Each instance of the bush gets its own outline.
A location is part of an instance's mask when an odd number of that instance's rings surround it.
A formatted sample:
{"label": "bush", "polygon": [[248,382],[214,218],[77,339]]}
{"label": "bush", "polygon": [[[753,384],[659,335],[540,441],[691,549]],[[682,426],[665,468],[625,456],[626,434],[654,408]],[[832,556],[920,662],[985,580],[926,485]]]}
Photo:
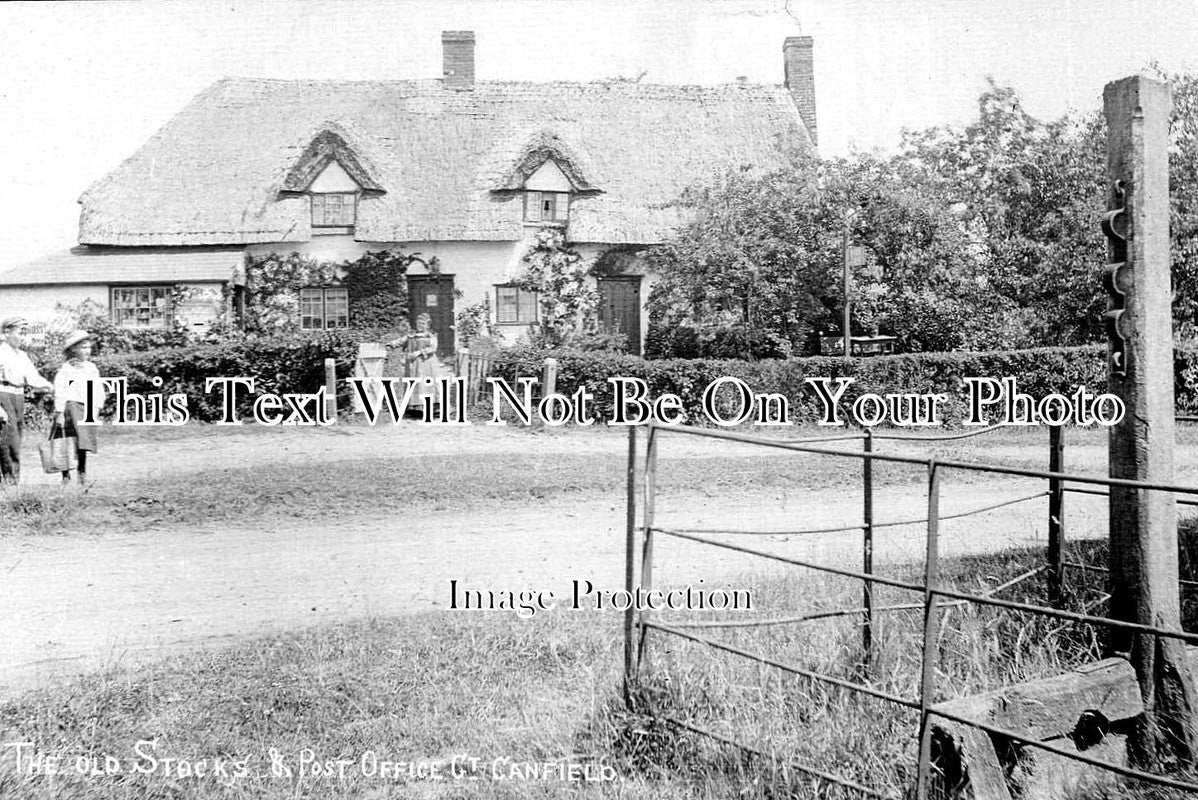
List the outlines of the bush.
{"label": "bush", "polygon": [[[337,366],[339,405],[345,408],[350,398],[350,389],[341,382],[350,375],[357,352],[357,336],[346,331],[320,333],[313,337],[248,337],[217,344],[208,343],[122,354],[101,356],[95,359],[102,376],[126,378],[129,393],[162,394],[182,393],[188,397],[188,408],[192,419],[211,422],[220,418],[222,411],[221,391],[205,392],[205,380],[211,377],[253,377],[256,393],[312,393],[324,385],[324,359],[335,358]],[[243,418],[248,414],[253,397],[239,398],[238,409]],[[154,378],[161,378],[161,385],[155,385]],[[112,411],[111,399],[107,411]]]}
{"label": "bush", "polygon": [[[569,394],[584,386],[594,394],[594,416],[608,420],[613,412],[609,378],[617,375],[645,379],[653,397],[667,392],[680,395],[691,423],[706,420],[701,407],[702,391],[715,379],[728,375],[744,380],[755,392],[780,393],[790,400],[792,421],[798,423],[818,420],[823,406],[805,378],[855,378],[841,401],[846,408],[863,393],[946,393],[950,399],[944,407],[945,423],[961,423],[965,414],[963,378],[971,376],[1016,377],[1020,391],[1037,399],[1054,392],[1067,393],[1079,385],[1097,394],[1106,391],[1105,348],[1092,346],[970,353],[926,353],[851,359],[830,356],[754,361],[703,359],[646,360],[633,355],[562,350],[550,351],[528,345],[509,348],[496,358],[496,375],[511,381],[518,377],[540,377],[545,357],[552,355],[558,362],[557,392]],[[1198,408],[1198,350],[1178,348],[1175,355],[1178,412]]]}
{"label": "bush", "polygon": [[[1083,386],[1098,394],[1106,389],[1104,349],[1096,346],[976,353],[925,353],[867,358],[817,357],[756,361],[702,359],[648,360],[624,353],[545,349],[531,344],[509,347],[494,356],[494,374],[511,382],[521,377],[541,377],[545,357],[552,356],[558,360],[557,391],[568,395],[585,386],[595,397],[592,414],[598,419],[609,419],[613,413],[609,377],[622,376],[645,379],[653,397],[667,392],[679,395],[691,422],[706,420],[701,408],[701,393],[712,381],[724,376],[740,377],[756,392],[779,393],[789,398],[793,422],[814,422],[822,411],[818,398],[804,379],[814,377],[855,377],[842,400],[846,407],[863,393],[946,393],[950,398],[943,411],[946,423],[960,423],[964,412],[962,379],[967,376],[1016,377],[1021,391],[1037,398]],[[352,392],[344,381],[351,373],[362,331],[334,331],[310,337],[254,337],[121,354],[102,354],[94,358],[103,377],[126,377],[129,392],[144,394],[185,393],[192,420],[215,421],[222,414],[220,393],[204,391],[208,377],[254,377],[257,392],[312,393],[324,385],[323,359],[336,359],[340,408],[348,407]],[[1198,407],[1198,350],[1179,347],[1175,352],[1176,402],[1178,413],[1193,413]],[[50,403],[30,403],[30,422],[40,421]],[[50,379],[60,363],[39,359],[39,368]],[[242,398],[237,406],[243,417],[248,415],[252,398]]]}

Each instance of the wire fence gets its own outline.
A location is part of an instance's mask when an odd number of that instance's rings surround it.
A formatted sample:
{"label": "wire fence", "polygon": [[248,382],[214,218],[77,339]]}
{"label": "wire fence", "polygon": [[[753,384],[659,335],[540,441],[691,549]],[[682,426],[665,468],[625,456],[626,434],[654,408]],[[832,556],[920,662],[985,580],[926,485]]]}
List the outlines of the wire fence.
{"label": "wire fence", "polygon": [[[948,460],[874,451],[876,439],[934,442],[960,439],[989,433],[998,427],[943,436],[864,435],[823,440],[762,438],[732,432],[676,426],[649,425],[644,458],[643,508],[637,521],[637,428],[629,428],[625,582],[630,595],[635,589],[637,553],[640,557],[640,589],[649,592],[653,586],[655,538],[664,536],[765,559],[791,566],[862,582],[862,605],[766,619],[659,622],[650,611],[629,606],[625,616],[625,694],[630,697],[648,669],[646,655],[651,632],[683,640],[816,683],[918,712],[915,798],[954,797],[943,775],[934,771],[932,730],[937,719],[1153,785],[1198,793],[1197,783],[1100,759],[1021,732],[935,705],[942,613],[955,607],[978,606],[1139,635],[1198,644],[1198,635],[1180,629],[1091,614],[1092,604],[1079,612],[1063,608],[1066,570],[1106,572],[1103,568],[1065,560],[1064,497],[1067,491],[1105,495],[1114,487],[1166,492],[1198,505],[1198,487],[1064,473],[1064,442],[1061,428],[1050,428],[1049,470]],[[656,523],[658,440],[664,435],[710,439],[840,459],[856,459],[862,463],[862,520],[861,524],[793,530],[764,530],[664,527]],[[1045,562],[982,593],[961,591],[943,583],[940,523],[1048,497],[1048,546]],[[836,617],[859,617],[861,628],[861,680],[848,680],[702,635],[696,629],[768,628]],[[877,613],[923,611],[918,695],[907,698],[862,682],[868,677]],[[1047,490],[951,514],[940,513],[941,478],[950,470],[1047,481]],[[873,467],[880,462],[920,466],[927,472],[926,516],[913,520],[875,521]],[[862,568],[857,571],[711,537],[782,537],[862,533]],[[925,524],[924,581],[902,580],[875,572],[873,532],[880,527]],[[858,780],[786,759],[787,765],[818,781],[864,797],[888,797],[884,791],[864,785]],[[1040,575],[1045,575],[1050,603],[1042,605],[1001,598],[997,595]],[[668,714],[667,723],[760,756],[762,749]],[[922,601],[875,605],[874,594],[877,586],[921,594]],[[862,440],[861,451],[821,447],[824,441]],[[1182,581],[1184,587],[1198,586],[1194,581]]]}

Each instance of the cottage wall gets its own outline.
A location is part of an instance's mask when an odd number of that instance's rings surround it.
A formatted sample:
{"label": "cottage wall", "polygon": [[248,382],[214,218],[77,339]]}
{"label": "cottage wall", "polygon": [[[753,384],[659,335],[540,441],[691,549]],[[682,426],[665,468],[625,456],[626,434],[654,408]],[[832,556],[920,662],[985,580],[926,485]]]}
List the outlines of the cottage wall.
{"label": "cottage wall", "polygon": [[109,289],[107,285],[48,285],[46,286],[8,286],[0,287],[0,306],[5,314],[15,314],[23,316],[32,322],[48,322],[60,314],[56,310],[56,305],[75,306],[89,300],[104,308],[108,308],[109,300]]}
{"label": "cottage wall", "polygon": [[[110,284],[57,284],[38,286],[0,286],[0,308],[6,314],[18,314],[34,322],[48,322],[62,316],[61,307],[73,308],[89,300],[101,309],[108,309],[110,302]],[[218,282],[201,283],[181,283],[180,286],[190,290],[190,297],[176,309],[177,320],[190,327],[202,328],[214,321],[221,312],[223,300],[222,285]]]}
{"label": "cottage wall", "polygon": [[[495,286],[510,281],[523,272],[522,258],[532,245],[538,227],[528,226],[524,240],[497,242],[471,241],[397,242],[357,242],[350,235],[315,237],[307,242],[280,244],[250,245],[246,252],[256,258],[273,252],[286,253],[296,252],[309,257],[330,261],[355,260],[367,252],[393,248],[407,254],[417,254],[426,261],[436,258],[442,275],[453,276],[455,289],[461,294],[455,299],[455,312],[488,299],[491,308],[490,323],[497,338],[512,344],[529,334],[527,325],[497,325],[495,315]],[[582,243],[573,245],[589,267],[611,245]],[[648,317],[644,307],[653,280],[653,276],[643,276],[641,288],[641,325],[642,337],[647,329]],[[429,274],[418,262],[410,268],[409,275]]]}

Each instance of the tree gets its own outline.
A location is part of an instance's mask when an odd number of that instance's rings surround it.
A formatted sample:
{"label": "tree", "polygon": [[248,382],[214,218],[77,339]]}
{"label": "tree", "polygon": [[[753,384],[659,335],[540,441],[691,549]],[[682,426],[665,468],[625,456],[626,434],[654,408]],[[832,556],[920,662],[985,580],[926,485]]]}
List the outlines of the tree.
{"label": "tree", "polygon": [[[659,355],[778,356],[810,350],[813,330],[839,327],[843,233],[849,223],[853,242],[866,248],[867,264],[854,275],[854,333],[876,329],[898,336],[904,350],[944,350],[1066,345],[1103,341],[1106,300],[1100,278],[1106,245],[1097,223],[1105,207],[1105,132],[1099,111],[1042,122],[1029,115],[1014,89],[991,83],[978,99],[978,116],[963,127],[937,127],[906,133],[896,156],[857,154],[823,163],[798,155],[783,169],[763,176],[738,171],[683,198],[695,220],[650,258],[663,278],[651,293],[648,352]],[[1198,77],[1175,75],[1171,171],[1175,330],[1182,339],[1198,338]]]}
{"label": "tree", "polygon": [[959,203],[972,230],[985,273],[994,293],[1022,311],[1022,322],[1028,326],[1024,344],[1074,344],[1097,340],[1103,335],[1102,320],[1105,300],[1095,265],[1106,249],[1096,221],[1106,202],[1103,184],[1104,134],[1097,112],[1082,118],[1067,117],[1045,124],[1028,115],[1014,89],[991,84],[978,100],[978,117],[963,129],[935,128],[906,135],[896,166],[940,196]]}
{"label": "tree", "polygon": [[646,345],[650,355],[762,357],[784,355],[801,350],[814,328],[830,317],[821,299],[829,284],[831,234],[826,210],[817,203],[814,162],[799,155],[789,168],[762,175],[741,171],[726,173],[714,184],[689,191],[681,202],[695,217],[673,240],[649,254],[650,265],[661,277],[649,295],[651,323]]}
{"label": "tree", "polygon": [[854,317],[856,333],[878,328],[898,336],[905,350],[956,349],[992,346],[1004,330],[994,317],[995,305],[964,226],[945,201],[910,184],[888,160],[866,155],[819,163],[798,158],[788,168],[767,174],[729,173],[721,181],[687,197],[696,218],[671,242],[651,255],[651,262],[662,277],[650,295],[650,354],[768,357],[811,352],[815,331],[836,327],[844,300],[841,282],[845,225],[849,225],[851,240],[865,248],[868,263],[855,276]]}
{"label": "tree", "polygon": [[1161,75],[1172,85],[1174,105],[1171,132],[1170,175],[1172,251],[1174,300],[1174,327],[1180,339],[1187,341],[1198,339],[1198,75]]}

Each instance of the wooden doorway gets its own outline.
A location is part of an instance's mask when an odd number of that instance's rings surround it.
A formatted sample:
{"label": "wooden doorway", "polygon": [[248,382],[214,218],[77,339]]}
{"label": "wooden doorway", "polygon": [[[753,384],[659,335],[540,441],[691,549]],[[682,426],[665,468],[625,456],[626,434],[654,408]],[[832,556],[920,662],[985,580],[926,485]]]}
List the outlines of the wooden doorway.
{"label": "wooden doorway", "polygon": [[641,276],[622,276],[620,277],[601,277],[597,279],[599,298],[599,323],[605,332],[625,334],[629,352],[636,354],[641,353],[641,311],[640,292]]}
{"label": "wooden doorway", "polygon": [[452,357],[455,351],[454,281],[452,276],[436,275],[409,275],[407,279],[410,323],[415,330],[416,318],[423,313],[430,315],[431,329],[438,337],[438,357]]}

